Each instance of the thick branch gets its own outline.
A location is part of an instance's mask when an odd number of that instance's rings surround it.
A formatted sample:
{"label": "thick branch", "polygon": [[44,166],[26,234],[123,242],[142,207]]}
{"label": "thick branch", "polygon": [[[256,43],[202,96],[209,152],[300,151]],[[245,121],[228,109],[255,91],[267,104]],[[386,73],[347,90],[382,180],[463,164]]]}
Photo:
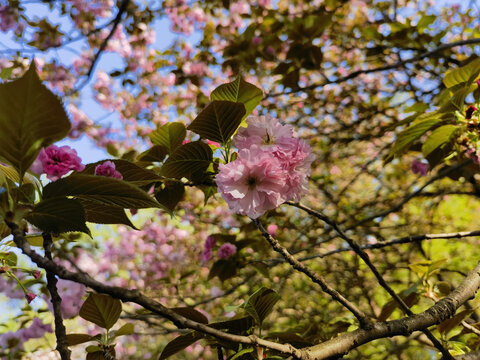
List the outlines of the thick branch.
{"label": "thick branch", "polygon": [[371,329],[359,329],[349,333],[343,334],[333,339],[312,347],[306,349],[311,355],[316,360],[326,359],[343,354],[361,345],[376,339],[391,337],[397,335],[408,335],[417,330],[421,330],[440,323],[453,316],[458,308],[468,300],[475,297],[475,295],[480,286],[480,262],[474,269],[457,288],[446,297],[442,299],[426,311],[402,319],[385,322],[380,322],[373,324]]}
{"label": "thick branch", "polygon": [[139,290],[132,290],[119,287],[109,286],[97,281],[85,273],[72,272],[61,266],[49,259],[41,256],[31,249],[23,234],[16,224],[8,223],[8,225],[12,230],[13,239],[15,243],[22,251],[25,255],[29,256],[34,263],[48,272],[54,273],[61,278],[83,284],[100,293],[107,294],[124,302],[133,302],[171,321],[179,328],[188,328],[216,338],[247,345],[259,346],[277,351],[291,356],[297,359],[302,359],[309,360],[310,358],[304,350],[300,350],[288,344],[281,344],[261,339],[255,335],[245,336],[231,334],[212,328],[208,326],[188,319],[180,315],[156,301],[144,295]]}
{"label": "thick branch", "polygon": [[[62,299],[59,294],[56,286],[57,280],[54,272],[48,270],[46,271],[47,283],[47,287],[50,293],[53,310],[55,326],[55,333],[57,341],[57,350],[60,354],[62,360],[70,360],[71,356],[71,352],[68,347],[68,342],[66,334],[66,329],[64,325],[61,310],[61,305]],[[44,241],[45,257],[52,262],[51,248],[52,244],[52,238],[50,234],[44,232],[43,237]]]}

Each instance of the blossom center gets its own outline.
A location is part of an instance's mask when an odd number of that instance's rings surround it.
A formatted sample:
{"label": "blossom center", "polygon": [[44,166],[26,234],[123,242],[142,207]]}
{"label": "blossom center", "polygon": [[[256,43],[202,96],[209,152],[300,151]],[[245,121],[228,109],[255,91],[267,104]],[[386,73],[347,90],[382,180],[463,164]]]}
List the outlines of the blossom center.
{"label": "blossom center", "polygon": [[259,180],[255,177],[249,177],[247,180],[247,184],[249,188],[249,189],[253,189],[257,183],[258,181]]}

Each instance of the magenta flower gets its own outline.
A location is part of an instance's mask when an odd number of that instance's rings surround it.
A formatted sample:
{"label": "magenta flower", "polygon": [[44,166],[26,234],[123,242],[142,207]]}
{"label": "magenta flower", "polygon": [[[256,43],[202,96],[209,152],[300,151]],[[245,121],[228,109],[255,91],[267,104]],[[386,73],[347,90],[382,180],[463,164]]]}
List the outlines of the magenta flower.
{"label": "magenta flower", "polygon": [[226,243],[222,245],[221,245],[217,253],[219,258],[223,259],[227,259],[229,258],[236,253],[237,250],[235,245],[234,245],[230,243]]}
{"label": "magenta flower", "polygon": [[249,116],[247,119],[247,128],[241,127],[233,138],[233,143],[239,150],[249,148],[253,145],[257,145],[263,147],[277,144],[280,138],[292,138],[293,134],[293,128],[289,125],[283,125],[276,119],[268,114],[264,116]]}
{"label": "magenta flower", "polygon": [[212,250],[216,243],[215,237],[211,236],[208,236],[205,242],[204,249],[201,256],[202,263],[208,262],[211,259],[212,255]]}
{"label": "magenta flower", "polygon": [[97,166],[96,165],[95,171],[95,175],[98,176],[102,176],[111,177],[117,179],[122,180],[123,178],[122,174],[118,171],[117,171],[114,163],[110,161],[105,161],[104,163]]}
{"label": "magenta flower", "polygon": [[429,168],[428,164],[421,162],[415,159],[416,160],[413,160],[411,167],[411,169],[414,174],[418,174],[422,176],[426,176]]}
{"label": "magenta flower", "polygon": [[39,156],[32,165],[31,170],[37,174],[45,173],[50,180],[55,181],[72,170],[81,171],[86,167],[81,163],[81,159],[77,155],[76,151],[68,146],[59,147],[52,145],[47,148],[41,150]]}
{"label": "magenta flower", "polygon": [[263,150],[258,146],[254,145],[249,149],[241,149],[236,160],[227,164],[220,164],[220,170],[216,177],[216,182],[219,190],[233,212],[248,216],[252,218],[257,218],[267,211],[275,208],[285,201],[284,194],[288,191],[287,186],[287,173],[282,167],[280,161],[267,150]]}
{"label": "magenta flower", "polygon": [[33,277],[36,279],[40,279],[42,275],[41,271],[37,270],[36,270],[32,272]]}
{"label": "magenta flower", "polygon": [[465,118],[467,119],[471,119],[474,112],[477,111],[477,108],[471,105],[471,106],[468,107],[465,114]]}
{"label": "magenta flower", "polygon": [[31,292],[27,292],[26,294],[25,292],[25,297],[27,300],[28,304],[30,304],[36,297],[36,295],[35,294]]}

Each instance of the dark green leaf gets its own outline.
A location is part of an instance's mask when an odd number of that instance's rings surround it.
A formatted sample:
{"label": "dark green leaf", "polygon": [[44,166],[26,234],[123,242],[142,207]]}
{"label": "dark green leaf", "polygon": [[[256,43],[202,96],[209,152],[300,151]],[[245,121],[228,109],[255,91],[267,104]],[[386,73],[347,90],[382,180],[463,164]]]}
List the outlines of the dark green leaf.
{"label": "dark green leaf", "polygon": [[104,205],[94,201],[91,201],[87,199],[80,198],[76,200],[78,200],[82,205],[84,209],[86,221],[99,224],[123,224],[137,230],[137,228],[132,224],[130,220],[126,214],[124,209],[119,207],[114,206]]}
{"label": "dark green leaf", "polygon": [[215,100],[210,103],[195,119],[187,128],[207,139],[224,144],[228,142],[239,126],[246,112],[244,104],[237,102]]}
{"label": "dark green leaf", "polygon": [[195,142],[187,143],[178,148],[165,162],[161,169],[161,174],[167,177],[180,179],[184,177],[191,180],[193,175],[199,172],[204,172],[209,166],[213,159],[212,151],[208,145],[201,141],[197,141]]}
{"label": "dark green leaf", "polygon": [[104,205],[120,207],[121,208],[143,208],[158,207],[165,208],[145,192],[133,184],[124,181],[102,176],[97,176],[76,174],[58,180],[45,186],[43,195],[45,199],[57,197],[70,196],[76,197],[80,199],[84,199]]}
{"label": "dark green leaf", "polygon": [[212,92],[210,97],[212,101],[219,100],[225,100],[227,101],[243,103],[246,111],[245,115],[248,116],[255,108],[259,104],[263,97],[263,93],[261,89],[258,88],[254,85],[243,80],[243,78],[239,76],[232,82],[222,85],[218,87]]}
{"label": "dark green leaf", "polygon": [[93,352],[88,352],[86,358],[86,360],[107,360],[103,354],[103,351],[95,351]]}
{"label": "dark green leaf", "polygon": [[163,146],[167,149],[168,153],[171,154],[180,146],[185,138],[186,134],[186,130],[184,124],[177,122],[168,123],[159,127],[154,131],[150,134],[150,138],[153,144]]}
{"label": "dark green leaf", "polygon": [[186,318],[200,323],[207,324],[208,324],[208,319],[202,313],[198,311],[193,308],[187,307],[179,307],[175,308],[171,308],[171,311],[172,310],[178,314]]}
{"label": "dark green leaf", "polygon": [[97,337],[86,334],[74,333],[72,334],[67,334],[68,347],[69,346],[73,346],[91,341],[95,340],[98,338]]}
{"label": "dark green leaf", "polygon": [[90,235],[90,231],[86,225],[85,213],[81,204],[76,199],[58,198],[44,198],[44,200],[37,204],[33,209],[26,217],[27,221],[43,231],[56,234],[66,232],[83,232]]}
{"label": "dark green leaf", "polygon": [[218,259],[212,266],[210,270],[208,278],[211,279],[216,276],[222,281],[224,281],[235,276],[237,272],[237,264],[235,261],[224,259]]}
{"label": "dark green leaf", "polygon": [[206,205],[210,197],[211,197],[217,193],[217,187],[215,186],[210,186],[204,185],[202,186],[198,186],[199,189],[203,192],[204,196],[204,205]]}
{"label": "dark green leaf", "polygon": [[15,167],[22,178],[24,173],[34,161],[41,149],[65,137],[70,129],[70,122],[59,98],[44,86],[37,75],[35,63],[32,61],[30,68],[20,79],[7,83],[0,84],[0,157]]}
{"label": "dark green leaf", "polygon": [[165,182],[164,188],[159,190],[155,192],[155,197],[159,203],[166,207],[171,211],[173,211],[179,202],[183,199],[185,192],[185,188],[183,184],[179,182]]}
{"label": "dark green leaf", "polygon": [[91,175],[95,175],[95,168],[106,161],[112,161],[115,165],[115,169],[122,174],[124,181],[127,181],[138,186],[147,185],[152,183],[161,181],[163,179],[152,171],[141,167],[129,161],[125,160],[103,160],[98,162],[89,164],[84,169],[81,174]]}
{"label": "dark green leaf", "polygon": [[173,355],[191,345],[202,338],[203,338],[203,335],[199,333],[193,331],[184,335],[182,335],[169,342],[163,350],[159,358],[159,360],[165,359]]}
{"label": "dark green leaf", "polygon": [[160,145],[154,145],[149,149],[138,155],[137,158],[138,161],[159,162],[162,162],[168,154],[169,152],[168,148],[164,146]]}
{"label": "dark green leaf", "polygon": [[257,324],[261,325],[266,317],[270,314],[274,306],[280,299],[280,297],[274,290],[263,287],[253,294],[242,307],[256,320]]}
{"label": "dark green leaf", "polygon": [[95,293],[90,293],[88,297],[83,304],[79,313],[80,317],[97,325],[108,330],[114,325],[120,316],[122,309],[121,301],[113,298],[108,295]]}
{"label": "dark green leaf", "polygon": [[477,77],[480,72],[480,58],[478,58],[468,64],[464,66],[450,71],[445,74],[443,81],[446,87],[450,88],[458,84],[470,81],[472,81]]}
{"label": "dark green leaf", "polygon": [[422,147],[422,154],[426,157],[433,151],[439,147],[450,142],[458,127],[454,125],[445,125],[435,129],[430,135],[425,142]]}

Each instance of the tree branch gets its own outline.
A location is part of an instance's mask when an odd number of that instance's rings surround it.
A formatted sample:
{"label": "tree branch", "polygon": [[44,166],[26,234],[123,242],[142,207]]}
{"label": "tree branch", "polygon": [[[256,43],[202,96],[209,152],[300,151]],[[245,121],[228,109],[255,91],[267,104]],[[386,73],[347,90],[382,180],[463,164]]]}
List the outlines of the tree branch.
{"label": "tree branch", "polygon": [[358,320],[362,328],[363,327],[369,327],[370,321],[365,313],[356,307],[356,305],[352,303],[336,290],[327,283],[323,277],[314,273],[308,268],[289,253],[288,250],[281,246],[279,242],[271,236],[257,219],[252,219],[252,220],[264,237],[270,244],[275,251],[282,255],[287,262],[296,270],[301,272],[308,276],[312,281],[320,286],[324,292],[328,294],[352,313]]}

